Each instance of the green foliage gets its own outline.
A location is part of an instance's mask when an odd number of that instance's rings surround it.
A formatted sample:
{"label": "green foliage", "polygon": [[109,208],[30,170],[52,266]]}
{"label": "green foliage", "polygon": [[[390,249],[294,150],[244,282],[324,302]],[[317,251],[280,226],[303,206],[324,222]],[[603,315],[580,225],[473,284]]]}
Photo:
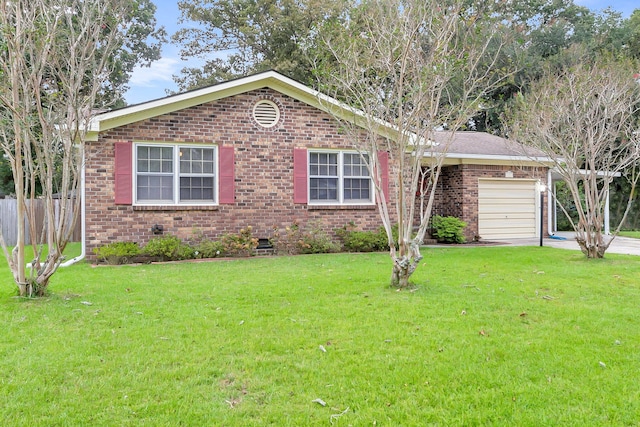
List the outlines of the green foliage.
{"label": "green foliage", "polygon": [[129,3],[123,26],[123,42],[121,47],[112,53],[109,59],[110,71],[108,84],[105,84],[99,100],[99,104],[117,108],[125,106],[125,102],[122,95],[125,91],[133,70],[136,66],[148,66],[152,62],[161,58],[161,52],[162,44],[166,42],[167,35],[164,27],[158,27],[156,17],[157,5],[151,0],[136,0]]}
{"label": "green foliage", "polygon": [[[186,68],[182,70],[183,75],[175,80],[183,91],[254,73],[273,69],[306,84],[313,84],[311,64],[305,52],[315,46],[314,38],[317,22],[330,20],[339,15],[347,3],[341,0],[307,1],[299,2],[288,0],[283,1],[225,0],[213,2],[203,2],[199,0],[184,0],[178,3],[184,19],[198,24],[180,30],[172,36],[173,42],[181,46],[181,55],[185,57],[211,57],[204,66],[196,68]],[[229,52],[224,59],[215,54],[221,51]]]}
{"label": "green foliage", "polygon": [[95,248],[94,252],[100,261],[106,262],[108,264],[125,264],[131,261],[132,258],[140,254],[141,251],[137,243],[133,242],[114,242]]}
{"label": "green foliage", "polygon": [[223,245],[220,241],[208,239],[201,231],[196,229],[194,230],[192,238],[190,240],[190,244],[194,251],[194,257],[199,259],[204,258],[213,258],[222,256],[224,251]]}
{"label": "green foliage", "polygon": [[[91,419],[91,426],[176,425],[176,419],[189,426],[220,424],[231,426],[328,426],[383,426],[637,426],[640,403],[636,393],[640,381],[637,314],[640,295],[640,264],[636,256],[614,255],[602,260],[587,260],[577,251],[532,247],[497,246],[429,248],[424,253],[430,268],[415,271],[416,289],[398,292],[388,287],[389,256],[382,253],[239,259],[227,262],[93,268],[85,263],[62,269],[51,279],[50,297],[38,301],[14,298],[11,288],[0,289],[0,323],[4,325],[0,369],[6,373],[0,391],[2,398],[1,426],[81,426]],[[0,279],[6,283],[13,277],[0,257]],[[319,397],[327,403],[326,408],[312,401]]]}
{"label": "green foliage", "polygon": [[[383,226],[376,231],[367,231],[355,230],[355,224],[351,223],[341,228],[336,230],[336,232],[341,239],[343,244],[344,250],[351,252],[372,252],[385,251],[389,249],[387,234]],[[397,241],[397,225],[394,229],[394,240]]]}
{"label": "green foliage", "polygon": [[467,225],[467,223],[453,216],[446,216],[434,215],[432,218],[433,235],[439,242],[450,243],[465,243],[464,229]]}
{"label": "green foliage", "polygon": [[258,239],[252,236],[252,226],[248,226],[242,229],[236,234],[231,233],[223,235],[220,241],[222,249],[222,255],[227,256],[253,256],[258,245]]}
{"label": "green foliage", "polygon": [[178,237],[168,234],[167,235],[161,236],[151,239],[143,249],[144,254],[151,257],[158,257],[164,261],[177,260],[191,259],[195,257],[195,250],[188,245],[182,242]]}
{"label": "green foliage", "polygon": [[310,224],[303,230],[296,221],[282,232],[278,229],[274,229],[274,233],[270,241],[274,248],[277,254],[286,254],[290,255],[299,254],[328,253],[338,252],[340,248],[322,228],[322,223],[315,221]]}

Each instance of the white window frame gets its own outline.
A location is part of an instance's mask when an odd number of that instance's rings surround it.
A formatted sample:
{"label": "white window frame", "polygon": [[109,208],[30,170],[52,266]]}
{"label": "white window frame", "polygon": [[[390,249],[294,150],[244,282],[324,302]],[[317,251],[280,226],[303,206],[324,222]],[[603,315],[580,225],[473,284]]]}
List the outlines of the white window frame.
{"label": "white window frame", "polygon": [[[219,195],[219,151],[217,145],[212,145],[173,143],[168,143],[146,142],[141,141],[134,143],[132,160],[133,190],[134,205],[173,206],[173,205],[186,206],[205,206],[218,205]],[[138,200],[138,147],[151,147],[172,148],[173,175],[172,179],[173,187],[173,196],[172,200]],[[204,149],[212,149],[214,158],[213,186],[214,192],[214,201],[200,201],[196,200],[180,201],[180,177],[207,176],[212,176],[209,174],[180,174],[180,153],[181,149],[191,149],[189,148]]]}
{"label": "white window frame", "polygon": [[[344,200],[344,182],[345,178],[363,179],[365,176],[344,176],[344,155],[349,154],[362,155],[360,154],[369,155],[366,153],[360,153],[357,151],[349,150],[307,149],[307,186],[308,190],[307,195],[308,204],[320,206],[336,206],[375,205],[375,193],[370,169],[367,167],[369,183],[369,190],[370,198],[367,200],[359,199],[357,200],[351,199]],[[324,153],[338,154],[337,175],[337,200],[311,200],[311,178],[334,177],[327,175],[311,175],[311,154],[322,154]]]}

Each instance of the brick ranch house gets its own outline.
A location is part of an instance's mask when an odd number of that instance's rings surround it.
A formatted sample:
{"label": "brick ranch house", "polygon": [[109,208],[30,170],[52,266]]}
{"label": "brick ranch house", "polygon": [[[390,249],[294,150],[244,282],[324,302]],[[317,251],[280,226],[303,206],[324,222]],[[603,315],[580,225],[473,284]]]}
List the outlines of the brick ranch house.
{"label": "brick ranch house", "polygon": [[[186,240],[196,229],[213,238],[252,225],[255,238],[266,239],[272,236],[274,228],[283,228],[297,222],[302,225],[318,220],[329,232],[352,221],[361,229],[377,229],[380,225],[371,179],[366,168],[315,91],[276,72],[270,71],[204,88],[100,114],[92,122],[89,130],[84,173],[84,249],[91,260],[94,248],[115,241],[134,241],[144,244],[160,229]],[[466,238],[533,237],[539,234],[540,186],[548,181],[549,169],[500,138],[485,133],[461,132],[456,135],[446,160],[433,213],[456,216],[467,222]],[[381,164],[383,182],[388,168],[383,152]],[[325,97],[334,108],[340,104]]]}

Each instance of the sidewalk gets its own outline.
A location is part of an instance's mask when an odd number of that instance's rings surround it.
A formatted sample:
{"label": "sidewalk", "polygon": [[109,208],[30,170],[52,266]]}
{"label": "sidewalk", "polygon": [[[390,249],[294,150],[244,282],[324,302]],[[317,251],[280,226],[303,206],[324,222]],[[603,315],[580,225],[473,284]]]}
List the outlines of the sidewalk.
{"label": "sidewalk", "polygon": [[[617,236],[611,244],[606,253],[612,253],[634,255],[640,256],[640,239]],[[558,232],[554,235],[567,240],[555,239],[547,237],[543,239],[543,246],[573,250],[580,250],[579,246],[575,239],[575,233],[571,232]],[[540,243],[539,238],[524,238],[526,239],[494,240],[494,241],[505,244],[516,246],[539,246]]]}

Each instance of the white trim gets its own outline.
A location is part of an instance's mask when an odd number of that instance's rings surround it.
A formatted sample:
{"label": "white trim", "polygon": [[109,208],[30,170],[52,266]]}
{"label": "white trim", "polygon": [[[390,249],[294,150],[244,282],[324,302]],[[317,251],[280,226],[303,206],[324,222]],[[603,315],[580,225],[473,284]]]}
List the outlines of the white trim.
{"label": "white trim", "polygon": [[[375,193],[373,185],[373,180],[369,172],[369,186],[370,200],[344,200],[344,154],[368,155],[368,153],[358,152],[357,150],[321,149],[307,149],[307,203],[311,206],[371,206],[375,205]],[[311,200],[311,193],[311,154],[318,153],[337,154],[337,188],[337,200]],[[323,175],[314,176],[314,178],[323,177]],[[357,179],[364,179],[364,177],[353,177]],[[366,169],[369,170],[368,164]],[[327,175],[328,178],[333,178]]]}
{"label": "white trim", "polygon": [[[531,157],[519,155],[510,156],[508,155],[499,155],[477,154],[469,154],[451,153],[449,152],[445,154],[445,159],[462,159],[485,160],[500,161],[498,160],[511,161],[526,162],[549,163],[553,161],[548,157]],[[433,155],[429,156],[430,153],[425,153],[424,157],[437,157],[439,153],[433,153]]]}
{"label": "white trim", "polygon": [[[220,191],[219,186],[219,147],[215,144],[198,144],[178,142],[159,142],[133,141],[132,170],[132,184],[133,206],[218,206],[219,196]],[[173,183],[173,200],[170,202],[166,200],[160,200],[138,201],[137,188],[138,172],[137,165],[138,147],[149,147],[171,147],[173,167],[172,175]],[[180,186],[180,152],[181,148],[214,149],[214,170],[213,174],[214,182],[214,201],[196,201],[180,202],[179,198]]]}

